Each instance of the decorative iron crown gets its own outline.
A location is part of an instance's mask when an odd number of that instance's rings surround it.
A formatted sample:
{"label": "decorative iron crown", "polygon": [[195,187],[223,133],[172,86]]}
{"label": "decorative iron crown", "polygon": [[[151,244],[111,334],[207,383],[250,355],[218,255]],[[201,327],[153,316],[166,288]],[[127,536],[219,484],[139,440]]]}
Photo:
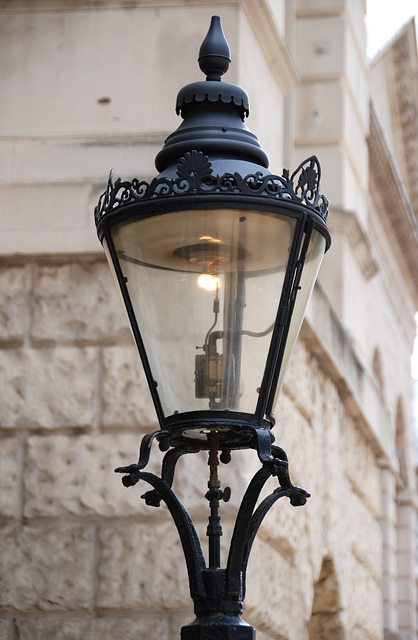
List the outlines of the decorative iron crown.
{"label": "decorative iron crown", "polygon": [[225,173],[221,175],[215,175],[208,157],[199,151],[193,150],[181,157],[177,166],[177,178],[156,177],[149,183],[135,178],[131,182],[118,179],[113,184],[113,169],[110,173],[107,189],[102,195],[95,210],[96,226],[105,214],[112,212],[121,207],[141,201],[192,195],[203,196],[213,194],[233,194],[237,196],[252,196],[278,200],[284,200],[308,207],[326,222],[328,211],[328,200],[320,192],[320,165],[316,156],[311,156],[300,164],[289,178],[289,170],[284,169],[281,177],[271,174],[266,175],[259,171],[244,177],[237,173]]}

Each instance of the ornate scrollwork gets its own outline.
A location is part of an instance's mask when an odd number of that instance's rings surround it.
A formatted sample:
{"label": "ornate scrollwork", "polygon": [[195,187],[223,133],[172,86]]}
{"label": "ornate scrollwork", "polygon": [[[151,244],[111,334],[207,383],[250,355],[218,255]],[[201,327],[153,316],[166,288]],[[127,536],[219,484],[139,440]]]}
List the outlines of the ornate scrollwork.
{"label": "ornate scrollwork", "polygon": [[312,156],[300,164],[289,178],[289,171],[285,169],[282,176],[264,173],[260,171],[243,177],[238,172],[215,175],[209,158],[200,151],[192,150],[181,157],[177,166],[177,178],[171,179],[164,177],[154,178],[150,183],[136,179],[130,181],[123,181],[119,178],[113,184],[113,169],[110,173],[107,189],[102,195],[95,210],[96,225],[100,222],[102,216],[122,206],[140,201],[188,195],[200,195],[232,193],[238,196],[253,196],[286,200],[309,207],[326,222],[328,211],[328,200],[320,192],[320,166],[316,156]]}
{"label": "ornate scrollwork", "polygon": [[[221,569],[220,557],[216,556],[215,561],[211,563],[210,540],[222,535],[221,519],[217,511],[219,500],[227,501],[230,491],[220,489],[220,484],[208,483],[209,490],[205,497],[210,501],[211,517],[215,512],[213,529],[208,526],[207,533],[209,540],[209,562],[207,566],[197,532],[190,516],[172,489],[176,463],[184,454],[195,453],[200,450],[185,442],[172,446],[163,457],[161,476],[144,471],[150,457],[152,442],[157,437],[162,444],[161,434],[168,438],[172,435],[169,431],[157,431],[145,435],[141,443],[138,463],[115,469],[117,473],[127,474],[122,479],[124,486],[131,487],[144,480],[153,488],[141,496],[149,506],[158,507],[164,502],[170,513],[177,529],[185,557],[191,595],[197,619],[191,626],[196,629],[195,633],[183,626],[181,638],[221,638],[232,637],[247,640],[254,637],[252,630],[241,630],[241,624],[248,626],[237,617],[242,613],[246,587],[246,576],[249,559],[255,538],[264,519],[275,503],[281,498],[288,497],[292,506],[303,506],[310,496],[305,490],[293,485],[290,479],[287,456],[284,450],[271,444],[270,430],[265,428],[253,428],[255,438],[253,442],[262,465],[248,484],[241,501],[232,534],[226,567]],[[214,430],[208,438],[209,464],[218,465],[219,435]],[[271,477],[277,477],[279,486],[261,500],[260,495]],[[210,436],[216,437],[212,442],[214,449],[210,448]],[[228,464],[229,460],[221,458],[221,462]],[[205,632],[210,626],[210,634]],[[234,631],[227,632],[228,627]]]}

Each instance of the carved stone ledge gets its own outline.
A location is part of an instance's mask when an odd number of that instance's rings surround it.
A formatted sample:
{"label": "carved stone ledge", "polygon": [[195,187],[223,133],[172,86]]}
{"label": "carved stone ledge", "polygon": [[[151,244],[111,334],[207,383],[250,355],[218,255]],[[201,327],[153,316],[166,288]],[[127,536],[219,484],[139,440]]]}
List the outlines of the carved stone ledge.
{"label": "carved stone ledge", "polygon": [[416,258],[418,251],[418,224],[394,160],[388,148],[374,108],[371,102],[370,111],[370,134],[367,141],[369,149],[369,172],[371,184],[371,194],[373,198],[373,188],[379,192],[379,199],[382,204],[380,208],[380,215],[382,222],[387,228],[391,234],[394,242],[398,245],[399,253],[409,276],[412,287],[416,294],[416,298],[418,302],[418,273],[416,267]]}
{"label": "carved stone ledge", "polygon": [[363,274],[367,280],[371,279],[378,271],[378,266],[376,261],[372,254],[371,244],[367,232],[361,223],[354,211],[340,210],[331,210],[329,225],[331,233],[335,233],[344,234],[348,239],[351,247]]}

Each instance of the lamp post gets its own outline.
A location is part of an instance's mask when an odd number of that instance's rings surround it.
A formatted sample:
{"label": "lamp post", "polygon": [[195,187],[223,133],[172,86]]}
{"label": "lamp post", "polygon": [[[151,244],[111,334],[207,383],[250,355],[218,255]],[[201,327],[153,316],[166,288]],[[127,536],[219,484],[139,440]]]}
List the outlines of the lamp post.
{"label": "lamp post", "polygon": [[[181,629],[181,640],[249,640],[255,638],[255,630],[241,619],[245,589],[245,574],[252,543],[265,514],[280,497],[287,496],[293,506],[303,505],[310,494],[290,483],[286,452],[273,444],[274,404],[330,237],[326,225],[328,202],[319,192],[320,166],[315,156],[307,159],[291,175],[286,169],[281,177],[268,172],[268,159],[259,142],[243,123],[249,112],[248,96],[241,88],[220,80],[230,65],[230,52],[218,16],[214,16],[199,53],[199,64],[207,80],[187,85],[178,93],[176,110],[184,122],[167,139],[155,162],[159,175],[149,183],[136,179],[126,182],[111,179],[95,210],[96,228],[124,301],[161,428],[143,437],[138,463],[116,469],[127,488],[142,479],[153,487],[142,496],[148,505],[158,507],[164,500],[177,526],[186,561],[196,620]],[[207,498],[210,509],[208,529],[208,564],[204,558],[198,537],[188,514],[171,489],[176,463],[183,454],[208,450],[209,476]],[[238,512],[226,567],[221,569],[220,552],[221,521],[218,504],[229,499],[230,488],[220,488],[218,462],[229,463],[232,452],[242,449],[255,449],[262,465],[247,487]],[[160,477],[145,471],[154,438],[165,453]],[[270,476],[277,476],[279,487],[257,506],[261,490]]]}

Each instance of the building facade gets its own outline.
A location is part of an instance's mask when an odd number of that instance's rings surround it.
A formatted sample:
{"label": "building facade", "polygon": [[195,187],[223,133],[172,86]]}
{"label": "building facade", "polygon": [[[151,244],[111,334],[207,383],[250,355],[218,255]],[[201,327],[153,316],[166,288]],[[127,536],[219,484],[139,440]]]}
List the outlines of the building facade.
{"label": "building facade", "polygon": [[[187,83],[202,79],[195,60],[213,14],[220,14],[233,57],[226,81],[242,85],[251,99],[249,125],[269,155],[272,173],[292,170],[304,159],[316,153],[322,166],[322,191],[330,200],[329,224],[334,244],[326,255],[277,406],[276,442],[288,452],[292,481],[313,495],[302,509],[278,503],[268,515],[255,542],[249,566],[244,618],[257,628],[257,640],[414,640],[417,634],[415,557],[417,508],[410,363],[418,302],[418,63],[414,22],[408,23],[373,61],[366,60],[365,0],[4,0],[1,6],[0,243],[0,640],[104,640],[108,638],[174,640],[193,615],[184,562],[177,533],[166,510],[147,507],[140,499],[141,489],[123,487],[113,468],[136,461],[141,435],[157,427],[155,415],[124,312],[94,230],[93,209],[105,187],[110,166],[125,179],[154,177],[153,158],[179,123],[174,111],[176,92]],[[180,461],[175,487],[204,540],[207,520],[205,455]],[[232,487],[232,500],[222,510],[226,541],[243,491],[259,464],[253,452],[239,454],[222,471],[222,482]],[[150,466],[158,471],[158,452]]]}

